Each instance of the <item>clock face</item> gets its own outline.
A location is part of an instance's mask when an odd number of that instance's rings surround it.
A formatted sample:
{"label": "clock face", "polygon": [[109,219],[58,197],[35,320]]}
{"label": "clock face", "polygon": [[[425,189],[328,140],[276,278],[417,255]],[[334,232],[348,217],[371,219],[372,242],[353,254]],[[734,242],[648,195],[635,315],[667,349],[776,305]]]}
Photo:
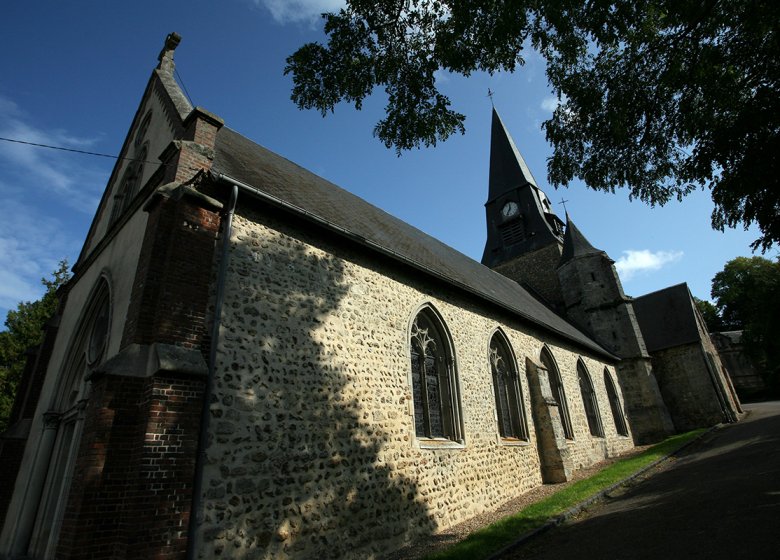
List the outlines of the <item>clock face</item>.
{"label": "clock face", "polygon": [[502,217],[507,218],[511,217],[517,214],[519,209],[517,203],[513,201],[509,201],[502,207],[501,212]]}

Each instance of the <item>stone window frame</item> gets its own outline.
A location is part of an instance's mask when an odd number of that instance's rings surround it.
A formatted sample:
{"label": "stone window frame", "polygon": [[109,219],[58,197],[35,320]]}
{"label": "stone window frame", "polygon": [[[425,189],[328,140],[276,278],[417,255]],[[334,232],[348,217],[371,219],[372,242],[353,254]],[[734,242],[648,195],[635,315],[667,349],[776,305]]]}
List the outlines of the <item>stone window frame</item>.
{"label": "stone window frame", "polygon": [[590,435],[595,437],[604,438],[605,435],[595,390],[591,377],[585,364],[582,358],[578,358],[576,367],[578,383],[588,426]]}
{"label": "stone window frame", "polygon": [[[50,448],[40,451],[39,458],[33,466],[34,472],[41,472],[44,480],[39,497],[32,497],[37,503],[29,540],[25,547],[31,557],[53,557],[66,507],[84,421],[84,412],[90,393],[89,374],[105,360],[109,343],[113,310],[112,285],[109,273],[104,270],[98,277],[90,291],[83,308],[58,375],[58,381],[47,410],[44,414],[43,431],[53,430]],[[103,340],[97,345],[99,349],[90,357],[90,350],[96,336],[102,336]],[[105,332],[100,333],[96,330],[98,320],[104,324]]]}
{"label": "stone window frame", "polygon": [[149,109],[136,130],[133,141],[132,153],[113,198],[113,204],[108,224],[113,226],[128,209],[139,192],[143,178],[144,165],[149,153],[149,142],[146,138],[153,116],[153,110]]}
{"label": "stone window frame", "polygon": [[604,367],[604,374],[605,387],[611,410],[617,435],[623,437],[628,437],[629,433],[625,416],[616,387],[608,368]]}
{"label": "stone window frame", "polygon": [[153,114],[153,110],[149,109],[146,113],[139,126],[135,135],[134,140],[134,148],[140,146],[147,134],[151,123]]}
{"label": "stone window frame", "polygon": [[560,416],[565,439],[574,441],[575,437],[567,400],[565,389],[558,365],[552,352],[548,345],[544,344],[540,352],[539,360],[548,372],[548,377],[552,393],[559,407]]}
{"label": "stone window frame", "polygon": [[[488,363],[490,368],[495,406],[495,418],[499,440],[502,444],[513,445],[527,445],[530,440],[524,397],[519,366],[512,346],[506,334],[501,328],[496,328],[488,339]],[[505,379],[503,385],[497,370],[497,363],[505,363],[509,384]],[[502,412],[502,403],[499,399],[502,394],[506,397],[506,412],[509,416],[508,434]],[[504,356],[499,355],[503,349]]]}
{"label": "stone window frame", "polygon": [[[452,336],[441,314],[430,302],[425,302],[411,316],[407,330],[408,382],[411,391],[410,414],[412,418],[413,441],[416,446],[423,449],[456,448],[465,448],[464,425],[457,363]],[[442,434],[433,434],[429,400],[432,395],[430,391],[423,392],[418,388],[422,381],[415,373],[414,366],[415,355],[419,356],[419,352],[414,352],[414,347],[422,344],[429,348],[432,342],[437,345],[436,354],[432,358],[437,367],[435,390],[438,390],[441,418]],[[418,321],[421,316],[424,320],[422,329]],[[414,397],[419,393],[421,398],[417,401]],[[424,365],[420,373],[426,374]],[[440,391],[443,383],[444,391]]]}

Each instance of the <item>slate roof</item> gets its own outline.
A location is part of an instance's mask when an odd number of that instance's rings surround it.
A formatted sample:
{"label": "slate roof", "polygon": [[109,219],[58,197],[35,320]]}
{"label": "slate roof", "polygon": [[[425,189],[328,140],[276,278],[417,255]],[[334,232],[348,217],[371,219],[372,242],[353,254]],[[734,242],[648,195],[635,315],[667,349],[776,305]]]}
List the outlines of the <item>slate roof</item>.
{"label": "slate roof", "polygon": [[648,350],[652,352],[695,342],[700,340],[693,300],[686,283],[681,283],[634,299],[633,304],[636,316]]}
{"label": "slate roof", "polygon": [[504,125],[494,107],[492,111],[491,142],[490,147],[490,165],[488,202],[501,196],[511,189],[528,184],[539,188],[530,170]]}
{"label": "slate roof", "polygon": [[567,223],[561,257],[559,262],[559,266],[575,258],[588,254],[599,253],[603,252],[593,247],[589,241],[585,237],[574,224],[567,214]]}
{"label": "slate roof", "polygon": [[220,174],[256,189],[258,195],[335,231],[370,248],[416,268],[502,307],[520,317],[561,336],[611,360],[617,359],[583,333],[532,296],[517,283],[493,271],[441,242],[345,190],[255,143],[226,127],[218,132],[212,173]]}

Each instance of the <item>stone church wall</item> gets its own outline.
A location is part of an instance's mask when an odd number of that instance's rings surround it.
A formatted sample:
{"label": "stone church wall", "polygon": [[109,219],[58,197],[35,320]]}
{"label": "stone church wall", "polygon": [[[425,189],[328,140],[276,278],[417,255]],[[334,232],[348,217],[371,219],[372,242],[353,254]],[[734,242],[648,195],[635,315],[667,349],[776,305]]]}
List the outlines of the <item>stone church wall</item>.
{"label": "stone church wall", "polygon": [[717,395],[713,379],[709,374],[700,343],[692,343],[658,351],[653,353],[652,361],[662,394],[672,417],[675,427],[679,432],[706,426],[710,426],[727,421]]}
{"label": "stone church wall", "polygon": [[[267,213],[240,208],[235,218],[218,353],[207,464],[204,476],[205,516],[199,553],[202,558],[379,558],[417,536],[431,534],[496,506],[542,483],[525,368],[526,355],[536,362],[546,341],[561,371],[575,433],[569,444],[575,469],[632,447],[631,437],[617,437],[603,381],[604,363],[582,355],[590,372],[607,438],[590,437],[576,375],[577,350],[465,294],[396,263],[286,217],[283,222]],[[424,448],[415,437],[408,332],[416,311],[426,302],[438,310],[452,336],[466,442],[435,449]],[[499,439],[488,355],[489,339],[499,326],[506,335],[516,356],[530,438],[528,443],[508,444]]]}

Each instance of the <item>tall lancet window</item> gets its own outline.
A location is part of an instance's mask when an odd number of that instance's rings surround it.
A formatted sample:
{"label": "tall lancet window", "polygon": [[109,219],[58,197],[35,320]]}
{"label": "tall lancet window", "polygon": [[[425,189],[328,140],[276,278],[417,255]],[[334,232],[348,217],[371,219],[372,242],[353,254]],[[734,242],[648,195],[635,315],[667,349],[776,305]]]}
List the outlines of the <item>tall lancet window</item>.
{"label": "tall lancet window", "polygon": [[105,360],[110,324],[111,308],[108,282],[101,278],[87,304],[59,376],[56,392],[44,417],[44,432],[39,449],[39,463],[33,468],[45,473],[46,479],[40,495],[36,517],[28,548],[28,557],[46,559],[54,557],[73,475],[84,418],[84,410],[90,392],[86,375]]}
{"label": "tall lancet window", "polygon": [[628,436],[628,430],[626,424],[625,419],[620,401],[609,371],[605,367],[604,372],[604,377],[607,394],[617,433],[622,436]]}
{"label": "tall lancet window", "polygon": [[557,364],[550,350],[545,346],[542,350],[540,356],[540,360],[547,371],[550,387],[553,395],[559,407],[560,417],[564,433],[566,439],[573,439],[574,435],[564,388]]}
{"label": "tall lancet window", "polygon": [[489,356],[495,394],[498,424],[500,436],[505,439],[528,440],[528,432],[523,407],[523,400],[516,365],[507,341],[500,332],[496,332],[493,336],[490,343]]}
{"label": "tall lancet window", "polygon": [[414,407],[415,430],[417,437],[431,439],[445,439],[453,441],[462,441],[462,426],[457,382],[451,344],[441,321],[430,307],[425,307],[418,313],[413,322],[410,333],[411,367]]}
{"label": "tall lancet window", "polygon": [[599,413],[598,405],[594,389],[588,373],[582,361],[578,361],[577,366],[577,373],[584,407],[588,424],[591,435],[598,437],[604,437],[604,433]]}

